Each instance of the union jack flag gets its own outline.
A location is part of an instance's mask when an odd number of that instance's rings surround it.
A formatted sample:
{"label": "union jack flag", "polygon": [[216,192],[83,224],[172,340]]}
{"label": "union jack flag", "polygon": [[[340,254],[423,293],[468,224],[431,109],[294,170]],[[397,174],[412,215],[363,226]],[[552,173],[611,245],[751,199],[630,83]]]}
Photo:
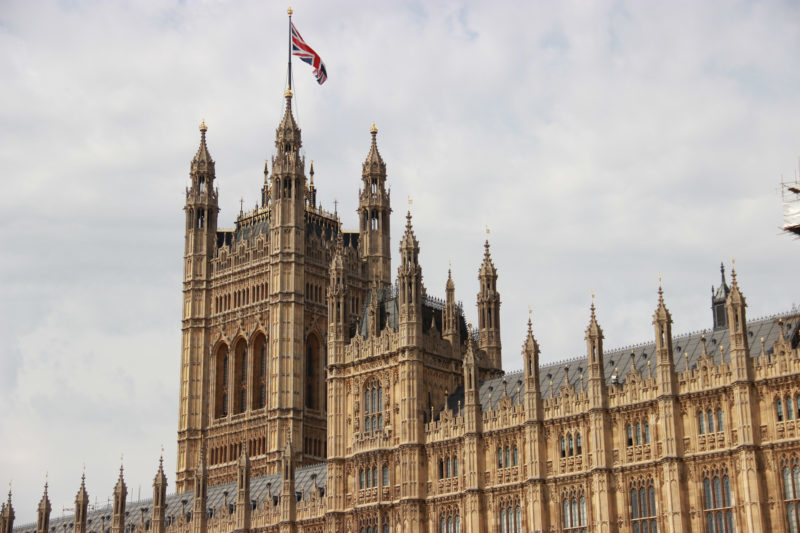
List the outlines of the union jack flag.
{"label": "union jack flag", "polygon": [[319,55],[309,46],[308,46],[295,27],[291,22],[291,33],[292,55],[299,57],[303,61],[315,68],[313,73],[318,83],[323,84],[327,78],[326,68]]}

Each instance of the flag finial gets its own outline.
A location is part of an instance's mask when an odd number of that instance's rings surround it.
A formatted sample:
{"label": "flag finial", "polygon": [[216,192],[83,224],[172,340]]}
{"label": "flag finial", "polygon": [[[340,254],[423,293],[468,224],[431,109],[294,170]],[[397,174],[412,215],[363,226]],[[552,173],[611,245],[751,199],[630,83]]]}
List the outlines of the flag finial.
{"label": "flag finial", "polygon": [[287,14],[291,17],[293,13],[293,10],[291,6],[289,6],[287,10]]}

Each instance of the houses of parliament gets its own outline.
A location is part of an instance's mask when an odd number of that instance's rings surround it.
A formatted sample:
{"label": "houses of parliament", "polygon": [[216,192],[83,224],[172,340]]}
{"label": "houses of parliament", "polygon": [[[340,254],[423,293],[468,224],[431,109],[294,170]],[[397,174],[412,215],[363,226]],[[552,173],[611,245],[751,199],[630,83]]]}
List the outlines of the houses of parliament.
{"label": "houses of parliament", "polygon": [[286,109],[276,131],[274,154],[265,166],[260,205],[237,216],[234,229],[218,228],[218,188],[205,125],[201,123],[199,147],[191,162],[186,197],[177,468],[172,494],[161,461],[154,478],[152,500],[129,502],[122,468],[109,507],[91,508],[84,482],[80,483],[72,516],[54,518],[45,486],[35,524],[15,525],[11,492],[0,513],[0,533],[335,533],[708,532],[800,532],[800,315],[791,312],[749,321],[744,293],[746,282],[723,270],[711,297],[711,315],[700,333],[673,335],[667,293],[654,290],[651,340],[615,352],[603,349],[602,309],[587,308],[584,357],[541,367],[534,323],[519,333],[524,370],[506,374],[502,367],[500,294],[488,240],[477,276],[477,325],[468,324],[451,277],[442,288],[425,288],[419,260],[420,245],[408,213],[394,268],[390,239],[391,198],[387,186],[387,167],[378,149],[377,128],[373,125],[358,194],[358,231],[344,231],[337,215],[319,208],[313,168],[301,154],[302,136],[292,111],[292,92],[285,92]]}

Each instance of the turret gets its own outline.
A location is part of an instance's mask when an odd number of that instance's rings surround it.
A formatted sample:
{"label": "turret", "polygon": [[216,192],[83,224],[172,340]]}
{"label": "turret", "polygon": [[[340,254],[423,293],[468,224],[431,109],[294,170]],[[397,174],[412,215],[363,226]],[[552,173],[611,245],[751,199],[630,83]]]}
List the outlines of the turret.
{"label": "turret", "polygon": [[237,487],[236,510],[236,532],[249,532],[251,525],[251,512],[250,481],[251,467],[247,447],[247,443],[243,441],[241,446],[242,452],[239,458],[237,466]]}
{"label": "turret", "polygon": [[337,239],[329,271],[328,302],[328,334],[330,343],[329,350],[329,358],[331,363],[342,363],[345,342],[348,340],[348,327],[347,318],[349,314],[347,307],[348,300],[347,295],[347,286],[345,276],[343,242],[341,229],[337,234]]}
{"label": "turret", "polygon": [[[304,160],[300,155],[299,151],[302,145],[301,138],[301,131],[294,118],[291,110],[292,90],[287,90],[285,94],[286,104],[283,118],[276,131],[275,145],[277,152],[272,161],[271,194],[271,227],[283,226],[288,227],[304,226],[305,194],[306,186],[304,172]],[[289,234],[281,239],[281,248],[292,247],[299,243],[292,242],[293,235]]]}
{"label": "turret", "polygon": [[730,345],[729,349],[730,363],[734,383],[738,381],[752,381],[753,375],[752,360],[750,356],[748,340],[746,316],[746,301],[739,288],[735,269],[732,269],[732,285],[726,301],[726,311],[730,337]]}
{"label": "turret", "polygon": [[[206,533],[207,510],[207,473],[205,451],[205,446],[201,445],[199,456],[198,465],[194,477],[194,494],[191,525],[191,529],[193,533]],[[154,508],[155,506],[155,498],[154,500]]]}
{"label": "turret", "polygon": [[120,465],[120,470],[119,477],[114,489],[113,500],[113,511],[111,533],[123,533],[125,528],[125,522],[126,514],[125,509],[126,505],[127,489],[123,476],[123,467]]}
{"label": "turret", "polygon": [[469,326],[469,334],[467,342],[467,349],[464,358],[463,366],[465,398],[465,407],[471,406],[480,405],[479,394],[477,348],[472,332],[472,328]]}
{"label": "turret", "polygon": [[446,299],[444,311],[443,328],[443,338],[449,342],[453,348],[455,354],[460,355],[459,351],[460,345],[460,340],[458,324],[458,309],[455,300],[455,290],[451,272],[449,268],[448,273],[448,279],[446,285]]}
{"label": "turret", "polygon": [[479,321],[479,346],[487,355],[487,363],[490,368],[498,370],[502,369],[501,354],[500,325],[500,298],[497,289],[497,272],[491,258],[488,239],[484,244],[485,249],[484,258],[478,275],[480,290],[477,296]]}
{"label": "turret", "polygon": [[[163,455],[159,460],[159,466],[153,482],[152,528],[154,533],[164,533],[165,529],[166,503],[166,498],[167,480],[163,468]],[[201,465],[203,462],[203,458],[201,454]]]}
{"label": "turret", "polygon": [[660,395],[673,395],[677,393],[677,380],[675,372],[675,368],[672,356],[673,352],[672,331],[672,319],[669,311],[664,304],[662,287],[659,283],[658,294],[658,304],[653,317],[653,323],[655,331],[656,347],[656,363],[657,381]]}
{"label": "turret", "polygon": [[2,507],[2,511],[0,511],[0,533],[13,533],[13,526],[15,515],[12,503],[12,493],[11,488],[9,488],[7,502]]}
{"label": "turret", "polygon": [[36,533],[49,533],[49,527],[51,508],[51,504],[47,493],[48,486],[46,482],[44,486],[44,491],[37,510],[37,518]]}
{"label": "turret", "polygon": [[359,193],[359,205],[358,209],[360,233],[359,244],[361,251],[361,257],[366,261],[369,279],[379,287],[389,287],[391,283],[390,256],[390,195],[386,188],[386,166],[378,150],[376,139],[378,130],[374,123],[370,129],[372,138],[370,150],[362,166],[362,188]]}
{"label": "turret", "polygon": [[603,333],[596,319],[595,308],[594,302],[591,303],[591,309],[590,322],[586,330],[585,339],[587,344],[588,390],[590,408],[604,408],[607,404],[607,396],[606,383],[604,375],[603,348]]}
{"label": "turret", "polygon": [[89,499],[85,486],[85,474],[82,474],[80,487],[75,499],[74,533],[86,533],[87,529],[87,515]]}
{"label": "turret", "polygon": [[218,195],[215,187],[215,164],[210,155],[206,140],[207,127],[204,121],[200,126],[200,145],[190,165],[190,186],[186,189],[184,269],[182,314],[181,391],[179,409],[177,490],[181,492],[191,488],[191,477],[196,465],[201,436],[200,432],[210,414],[197,406],[214,403],[205,401],[203,383],[208,369],[203,369],[210,350],[205,320],[211,313],[211,296],[210,292],[211,262],[216,252],[217,237]]}
{"label": "turret", "polygon": [[728,323],[726,309],[726,302],[730,289],[726,282],[724,264],[720,263],[721,283],[719,287],[715,289],[712,284],[711,291],[712,298],[713,329],[719,329],[727,327]]}
{"label": "turret", "polygon": [[398,268],[398,284],[399,322],[401,334],[409,344],[418,344],[422,329],[422,300],[424,292],[421,269],[419,262],[419,245],[412,228],[410,211],[408,212],[406,230],[400,244],[400,253],[401,263]]}
{"label": "turret", "polygon": [[270,352],[275,355],[277,364],[272,376],[278,376],[271,385],[278,394],[269,401],[278,412],[275,430],[278,437],[277,449],[282,448],[286,435],[302,435],[304,421],[308,415],[303,408],[314,399],[305,381],[306,370],[303,363],[306,359],[305,348],[307,331],[304,326],[305,307],[306,235],[305,211],[306,181],[304,170],[305,159],[300,155],[301,132],[294,118],[291,107],[292,93],[290,89],[285,92],[285,112],[276,132],[275,143],[276,153],[272,161],[269,231],[270,253],[270,275],[274,281],[269,284],[269,297],[272,302],[270,313]]}
{"label": "turret", "polygon": [[281,459],[282,483],[281,495],[280,499],[281,503],[281,515],[280,519],[281,523],[290,522],[294,522],[296,518],[295,472],[294,454],[290,439],[287,444]]}
{"label": "turret", "polygon": [[529,318],[527,335],[522,348],[522,352],[524,363],[525,389],[525,407],[528,420],[542,420],[543,416],[542,405],[542,401],[539,378],[539,355],[540,351],[538,343],[535,339],[532,332],[532,322]]}

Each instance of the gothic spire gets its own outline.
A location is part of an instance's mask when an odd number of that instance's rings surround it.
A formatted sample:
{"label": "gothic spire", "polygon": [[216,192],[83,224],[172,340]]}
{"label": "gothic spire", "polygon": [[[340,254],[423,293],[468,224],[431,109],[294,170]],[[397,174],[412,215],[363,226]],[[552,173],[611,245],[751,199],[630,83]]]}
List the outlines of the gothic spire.
{"label": "gothic spire", "polygon": [[207,147],[206,138],[206,133],[208,128],[204,120],[200,124],[199,128],[201,135],[200,144],[192,162],[192,170],[213,170],[214,162]]}

